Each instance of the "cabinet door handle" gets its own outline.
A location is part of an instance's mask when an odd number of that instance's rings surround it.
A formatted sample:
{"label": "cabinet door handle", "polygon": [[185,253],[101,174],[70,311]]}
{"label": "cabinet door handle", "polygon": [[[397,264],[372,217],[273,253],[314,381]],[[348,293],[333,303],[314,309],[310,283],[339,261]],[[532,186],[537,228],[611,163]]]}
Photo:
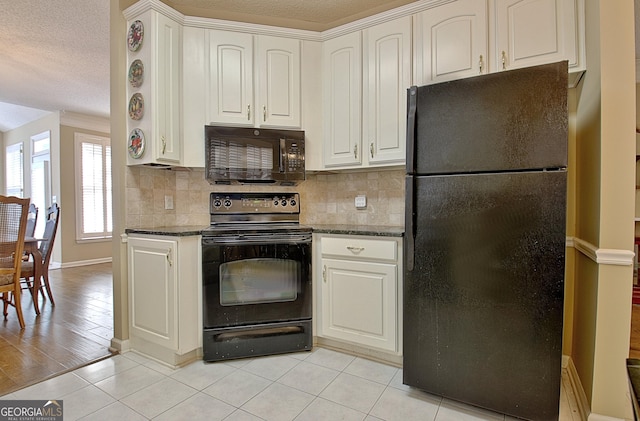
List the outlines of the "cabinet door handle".
{"label": "cabinet door handle", "polygon": [[358,145],[356,145],[358,144],[354,145],[354,158],[357,159],[358,157]]}
{"label": "cabinet door handle", "polygon": [[484,68],[483,61],[483,55],[480,55],[479,58],[479,64],[478,62],[479,69],[479,73],[482,74],[483,72],[483,66]]}
{"label": "cabinet door handle", "polygon": [[250,103],[247,107],[247,120],[250,121],[251,117],[251,108]]}
{"label": "cabinet door handle", "polygon": [[326,284],[327,281],[326,276],[326,265],[323,265],[323,266],[322,274],[323,280]]}
{"label": "cabinet door handle", "polygon": [[263,121],[266,122],[267,117],[267,113],[266,106],[263,106]]}
{"label": "cabinet door handle", "polygon": [[350,251],[357,254],[358,253],[362,252],[364,249],[364,247],[350,246],[345,247]]}
{"label": "cabinet door handle", "polygon": [[162,152],[160,152],[164,155],[165,154],[166,146],[166,141],[165,136],[163,136],[161,137],[162,147]]}
{"label": "cabinet door handle", "polygon": [[170,267],[174,266],[173,265],[171,254],[171,249],[169,249],[166,254],[167,261]]}
{"label": "cabinet door handle", "polygon": [[506,70],[506,55],[505,51],[502,51],[501,57],[502,65],[502,69],[505,70]]}
{"label": "cabinet door handle", "polygon": [[372,141],[370,145],[370,150],[371,158],[374,158],[374,151],[375,151],[374,147],[374,143]]}

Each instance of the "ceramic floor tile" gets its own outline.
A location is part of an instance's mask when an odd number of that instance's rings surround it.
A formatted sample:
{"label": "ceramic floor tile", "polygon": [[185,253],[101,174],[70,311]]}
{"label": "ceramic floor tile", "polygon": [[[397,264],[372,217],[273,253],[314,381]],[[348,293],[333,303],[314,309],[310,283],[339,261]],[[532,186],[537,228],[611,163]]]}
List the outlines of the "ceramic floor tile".
{"label": "ceramic floor tile", "polygon": [[113,357],[108,358],[93,364],[88,365],[74,371],[74,373],[81,377],[89,382],[94,383],[98,381],[103,380],[115,374],[134,367],[139,364],[121,355],[117,355]]}
{"label": "ceramic floor tile", "polygon": [[394,376],[390,383],[388,385],[397,389],[408,391],[412,389],[412,388],[404,384],[403,383],[403,371],[402,369],[398,369],[398,371]]}
{"label": "ceramic floor tile", "polygon": [[167,377],[162,380],[123,398],[121,402],[133,409],[144,416],[152,418],[166,411],[197,393],[196,390],[181,383],[173,379]]}
{"label": "ceramic floor tile", "polygon": [[416,420],[433,421],[436,417],[441,400],[441,398],[429,395],[423,392],[399,390],[391,387],[387,387],[378,401],[370,412],[371,415],[386,421],[397,421]]}
{"label": "ceramic floor tile", "polygon": [[341,372],[325,367],[308,363],[303,361],[288,372],[278,380],[278,382],[297,389],[318,396]]}
{"label": "ceramic floor tile", "polygon": [[319,395],[321,397],[359,411],[365,413],[369,412],[381,395],[385,389],[383,385],[348,374],[342,373]]}
{"label": "ceramic floor tile", "polygon": [[198,390],[202,390],[207,387],[236,370],[236,369],[228,365],[215,363],[205,363],[202,361],[196,361],[186,366],[176,370],[170,376],[170,377]]}
{"label": "ceramic floor tile", "polygon": [[273,383],[268,387],[242,406],[242,409],[254,415],[269,421],[288,421],[292,420],[299,414],[313,401],[314,397],[309,394],[278,383]]}
{"label": "ceramic floor tile", "polygon": [[312,363],[340,371],[344,370],[355,358],[354,356],[322,348],[316,348],[310,356],[305,359],[306,362]]}
{"label": "ceramic floor tile", "polygon": [[296,417],[295,421],[307,421],[330,420],[355,421],[361,421],[365,419],[366,414],[359,412],[355,410],[333,402],[321,398],[317,398],[297,417]]}
{"label": "ceramic floor tile", "polygon": [[439,408],[435,421],[488,421],[505,420],[505,416],[497,413],[461,403],[452,401],[444,398]]}
{"label": "ceramic floor tile", "polygon": [[244,411],[239,409],[226,418],[225,421],[263,421],[263,419],[255,416]]}
{"label": "ceramic floor tile", "polygon": [[117,401],[109,405],[80,419],[82,421],[110,420],[129,421],[147,421],[147,418],[136,412],[127,406],[118,401]]}
{"label": "ceramic floor tile", "polygon": [[189,398],[156,417],[153,421],[213,421],[222,420],[236,410],[236,408],[212,397],[203,393],[197,393]]}
{"label": "ceramic floor tile", "polygon": [[166,377],[156,371],[141,365],[135,367],[118,373],[101,381],[95,383],[95,385],[112,396],[117,399],[121,399],[161,380]]}
{"label": "ceramic floor tile", "polygon": [[356,358],[345,368],[344,372],[350,374],[383,384],[387,386],[399,370],[397,368],[374,361],[362,358]]}
{"label": "ceramic floor tile", "polygon": [[15,399],[43,399],[52,400],[59,399],[63,396],[73,392],[89,385],[90,383],[71,372],[62,375],[14,392]]}
{"label": "ceramic floor tile", "polygon": [[203,392],[236,407],[240,407],[250,399],[269,386],[272,382],[256,375],[240,370],[226,376],[210,386],[204,389]]}
{"label": "ceramic floor tile", "polygon": [[83,388],[62,397],[64,404],[63,408],[65,421],[70,421],[75,420],[92,413],[115,402],[115,399],[108,394],[93,385],[89,385]]}
{"label": "ceramic floor tile", "polygon": [[255,359],[241,368],[241,369],[265,378],[274,381],[281,377],[295,366],[300,363],[300,360],[295,359],[285,355],[280,356],[270,356]]}

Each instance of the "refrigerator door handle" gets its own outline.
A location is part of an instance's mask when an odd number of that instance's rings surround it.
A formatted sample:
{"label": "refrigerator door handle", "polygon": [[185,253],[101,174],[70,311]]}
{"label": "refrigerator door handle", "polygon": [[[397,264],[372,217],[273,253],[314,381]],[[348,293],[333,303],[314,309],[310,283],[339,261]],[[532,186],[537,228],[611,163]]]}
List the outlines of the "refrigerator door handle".
{"label": "refrigerator door handle", "polygon": [[405,270],[412,271],[414,267],[414,249],[415,233],[414,194],[415,196],[414,187],[414,176],[407,175],[405,183],[405,193],[406,197],[405,210],[405,248],[404,252],[406,257],[405,262]]}
{"label": "refrigerator door handle", "polygon": [[415,142],[415,127],[416,119],[417,97],[417,86],[411,86],[407,92],[407,118],[406,141],[406,170],[407,174],[415,174],[415,160],[414,156]]}

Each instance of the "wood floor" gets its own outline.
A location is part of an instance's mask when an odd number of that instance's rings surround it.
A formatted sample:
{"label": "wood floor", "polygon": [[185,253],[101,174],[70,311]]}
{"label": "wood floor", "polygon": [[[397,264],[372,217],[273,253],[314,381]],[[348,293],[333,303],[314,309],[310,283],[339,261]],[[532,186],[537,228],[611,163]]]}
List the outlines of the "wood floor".
{"label": "wood floor", "polygon": [[54,270],[50,270],[50,280],[56,305],[52,306],[48,299],[44,300],[40,297],[41,315],[36,317],[29,291],[22,291],[22,305],[26,326],[24,330],[20,329],[14,307],[10,307],[7,320],[0,319],[0,396],[111,355],[109,349],[110,341],[113,336],[112,270],[111,263]]}

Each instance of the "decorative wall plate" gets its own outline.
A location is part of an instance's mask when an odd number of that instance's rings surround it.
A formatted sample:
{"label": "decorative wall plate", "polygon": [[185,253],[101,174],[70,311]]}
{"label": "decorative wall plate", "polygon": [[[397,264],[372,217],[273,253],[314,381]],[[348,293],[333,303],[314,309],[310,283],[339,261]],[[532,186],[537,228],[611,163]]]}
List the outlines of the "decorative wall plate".
{"label": "decorative wall plate", "polygon": [[131,157],[135,159],[139,158],[143,155],[145,148],[145,139],[143,131],[138,128],[134,128],[131,132],[129,136],[128,143],[128,152]]}
{"label": "decorative wall plate", "polygon": [[131,25],[128,32],[127,42],[129,50],[133,52],[138,50],[142,44],[144,36],[144,27],[142,21],[136,19]]}
{"label": "decorative wall plate", "polygon": [[139,120],[143,117],[144,113],[144,99],[141,93],[135,93],[131,98],[129,102],[129,115],[132,120]]}
{"label": "decorative wall plate", "polygon": [[141,86],[143,82],[144,78],[144,65],[140,59],[136,59],[131,63],[128,74],[128,78],[130,83],[133,88],[137,88]]}

